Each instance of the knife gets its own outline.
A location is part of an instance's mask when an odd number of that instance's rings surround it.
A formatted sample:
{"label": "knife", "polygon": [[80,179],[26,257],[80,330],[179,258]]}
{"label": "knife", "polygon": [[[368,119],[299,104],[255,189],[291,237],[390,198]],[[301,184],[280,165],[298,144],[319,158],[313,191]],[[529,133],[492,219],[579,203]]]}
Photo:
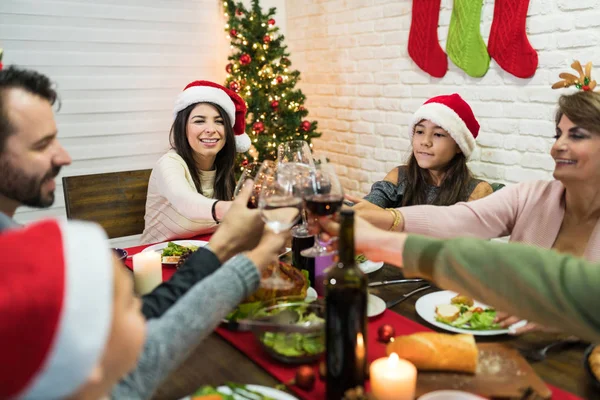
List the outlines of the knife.
{"label": "knife", "polygon": [[393,307],[402,302],[411,296],[417,293],[430,288],[431,286],[428,284],[424,285],[423,285],[416,289],[410,292],[403,295],[398,299],[393,300],[386,302],[386,308],[390,308]]}
{"label": "knife", "polygon": [[388,280],[384,281],[372,282],[367,285],[370,287],[376,287],[394,284],[413,283],[418,283],[426,281],[423,279],[417,278],[413,278],[415,279],[406,279]]}

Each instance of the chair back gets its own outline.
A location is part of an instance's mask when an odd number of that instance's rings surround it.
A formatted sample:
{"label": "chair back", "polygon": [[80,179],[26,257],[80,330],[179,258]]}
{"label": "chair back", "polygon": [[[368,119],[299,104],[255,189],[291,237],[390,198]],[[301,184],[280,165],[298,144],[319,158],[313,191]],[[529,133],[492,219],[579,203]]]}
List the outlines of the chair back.
{"label": "chair back", "polygon": [[144,228],[144,219],[148,185],[151,169],[143,170],[118,172],[66,177],[62,178],[67,218],[91,221],[98,223],[105,229],[109,238],[113,238],[141,234]]}

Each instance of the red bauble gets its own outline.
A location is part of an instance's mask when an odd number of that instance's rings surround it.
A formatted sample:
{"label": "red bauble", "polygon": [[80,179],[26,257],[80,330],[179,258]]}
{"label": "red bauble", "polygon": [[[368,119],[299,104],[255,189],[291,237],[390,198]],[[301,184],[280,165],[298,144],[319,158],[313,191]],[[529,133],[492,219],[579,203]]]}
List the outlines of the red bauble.
{"label": "red bauble", "polygon": [[234,91],[237,92],[239,91],[240,87],[239,83],[236,81],[231,81],[229,84],[229,88]]}
{"label": "red bauble", "polygon": [[231,29],[230,32],[229,31],[231,37],[236,37],[237,35],[237,30],[235,29]]}
{"label": "red bauble", "polygon": [[279,76],[277,76],[276,79],[277,83],[282,83],[283,81],[283,77]]}
{"label": "red bauble", "polygon": [[264,123],[260,121],[254,123],[252,128],[254,132],[259,133],[261,133],[265,131]]}
{"label": "red bauble", "polygon": [[305,107],[301,105],[301,106],[298,107],[298,111],[304,111],[305,109]]}
{"label": "red bauble", "polygon": [[270,43],[271,41],[271,37],[269,35],[265,35],[263,38],[263,42],[266,44]]}
{"label": "red bauble", "polygon": [[249,55],[245,53],[241,55],[239,59],[241,65],[246,65],[250,63],[252,59],[251,59],[250,55]]}
{"label": "red bauble", "polygon": [[274,18],[273,20],[272,18],[268,20],[268,24],[271,26],[275,25],[276,22]]}
{"label": "red bauble", "polygon": [[296,372],[295,379],[296,386],[306,391],[309,391],[313,389],[316,379],[315,373],[312,366],[307,365],[303,365],[298,368]]}
{"label": "red bauble", "polygon": [[392,325],[386,324],[384,324],[379,327],[378,332],[378,340],[382,342],[387,343],[395,336],[395,330]]}
{"label": "red bauble", "polygon": [[243,13],[240,9],[236,9],[236,15],[240,16],[244,14]]}
{"label": "red bauble", "polygon": [[277,101],[272,101],[270,105],[272,107],[270,108],[277,109],[279,105],[279,102]]}
{"label": "red bauble", "polygon": [[244,159],[241,164],[241,165],[245,167],[246,166],[248,165],[249,161],[246,159]]}
{"label": "red bauble", "polygon": [[225,70],[226,68],[226,72],[231,74],[233,70],[233,64],[229,63],[228,65],[227,63]]}
{"label": "red bauble", "polygon": [[301,124],[301,129],[307,132],[311,129],[311,124],[310,122],[305,120]]}

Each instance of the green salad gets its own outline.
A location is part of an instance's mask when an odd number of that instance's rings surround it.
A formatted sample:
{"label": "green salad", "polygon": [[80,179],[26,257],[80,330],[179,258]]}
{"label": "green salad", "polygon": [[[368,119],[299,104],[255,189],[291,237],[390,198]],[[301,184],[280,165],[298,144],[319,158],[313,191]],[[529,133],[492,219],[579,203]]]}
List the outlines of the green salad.
{"label": "green salad", "polygon": [[363,263],[367,261],[367,258],[363,255],[365,254],[358,254],[360,255],[356,255],[355,258],[356,262],[360,264],[361,263]]}
{"label": "green salad", "polygon": [[473,306],[473,300],[466,298],[470,301],[460,302],[464,296],[458,296],[452,300],[452,303],[438,306],[436,310],[436,321],[458,328],[470,330],[485,330],[500,329],[499,325],[494,322],[496,315],[496,310],[492,308],[485,308]]}
{"label": "green salad", "polygon": [[232,394],[226,394],[214,387],[210,386],[203,386],[191,395],[191,400],[204,396],[213,395],[219,395],[222,400],[235,400],[241,398],[251,400],[276,400],[271,397],[266,396],[258,392],[251,390],[247,386],[233,383],[227,383],[226,385]]}
{"label": "green salad", "polygon": [[190,246],[183,246],[176,244],[172,242],[169,242],[165,248],[163,249],[162,254],[163,257],[172,256],[181,256],[191,250],[192,252],[197,250],[199,246],[188,245]]}

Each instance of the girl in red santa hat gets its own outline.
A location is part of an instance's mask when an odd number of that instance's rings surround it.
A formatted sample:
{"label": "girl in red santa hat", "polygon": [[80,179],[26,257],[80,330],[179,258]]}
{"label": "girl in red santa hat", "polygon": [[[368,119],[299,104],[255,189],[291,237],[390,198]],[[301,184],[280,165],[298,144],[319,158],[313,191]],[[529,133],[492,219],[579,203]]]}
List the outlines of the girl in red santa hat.
{"label": "girl in red santa hat", "polygon": [[158,242],[176,238],[185,238],[213,231],[230,207],[235,185],[234,166],[236,152],[246,152],[250,147],[250,140],[245,130],[246,103],[238,94],[218,84],[208,81],[194,81],[187,85],[177,99],[174,108],[174,119],[170,134],[171,150],[159,159],[151,174],[146,204],[145,227],[142,237],[142,243]]}

